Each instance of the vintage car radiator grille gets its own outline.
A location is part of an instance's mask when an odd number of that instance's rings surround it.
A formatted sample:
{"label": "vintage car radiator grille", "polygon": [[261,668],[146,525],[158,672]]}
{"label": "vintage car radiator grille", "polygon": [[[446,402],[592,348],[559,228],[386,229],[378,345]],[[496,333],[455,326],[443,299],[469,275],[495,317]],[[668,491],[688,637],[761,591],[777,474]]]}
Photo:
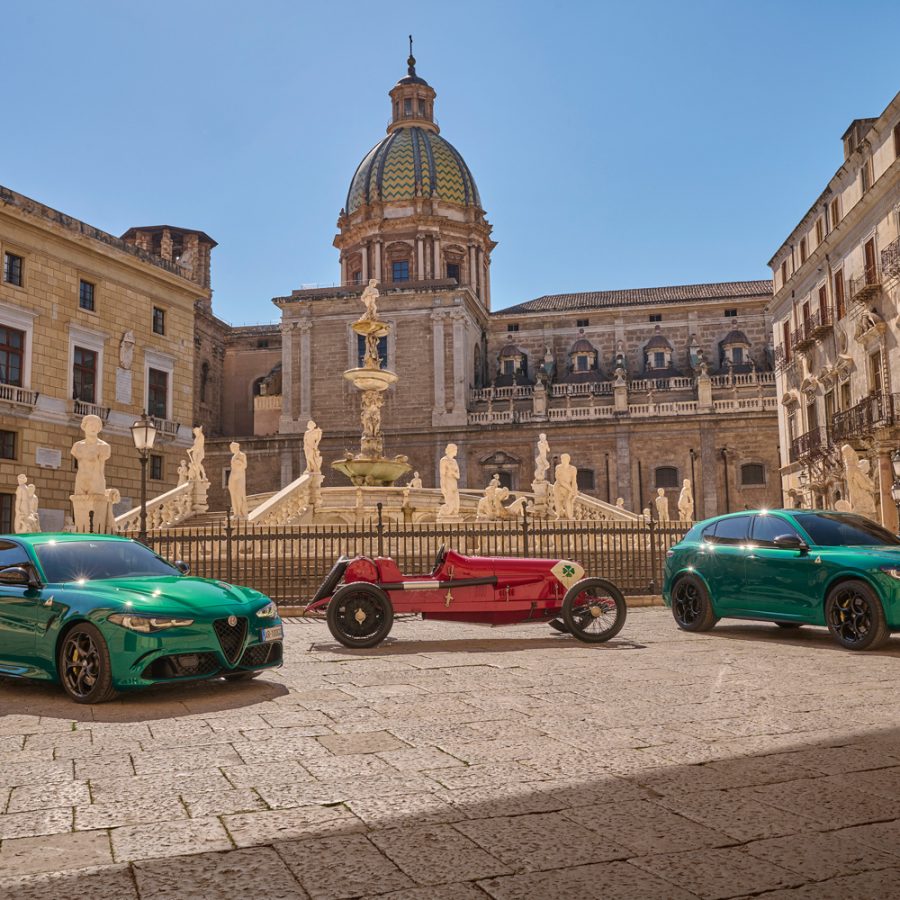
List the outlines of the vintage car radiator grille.
{"label": "vintage car radiator grille", "polygon": [[248,624],[246,618],[240,616],[234,626],[228,624],[228,619],[219,619],[214,621],[213,625],[224,655],[230,664],[235,664],[239,657],[246,637]]}
{"label": "vintage car radiator grille", "polygon": [[282,657],[282,646],[281,642],[273,642],[271,643],[260,644],[248,647],[240,661],[240,666],[251,667],[273,664],[279,662]]}

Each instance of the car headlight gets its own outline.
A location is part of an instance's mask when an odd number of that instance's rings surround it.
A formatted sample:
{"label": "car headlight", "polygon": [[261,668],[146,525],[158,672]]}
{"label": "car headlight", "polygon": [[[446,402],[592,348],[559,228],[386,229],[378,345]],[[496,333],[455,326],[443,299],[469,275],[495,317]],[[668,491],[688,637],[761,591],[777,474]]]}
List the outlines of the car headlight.
{"label": "car headlight", "polygon": [[188,619],[169,617],[157,617],[129,614],[114,614],[108,617],[109,621],[133,631],[143,633],[151,633],[177,627],[184,627],[193,624],[194,619]]}
{"label": "car headlight", "polygon": [[884,566],[880,568],[880,571],[886,574],[895,579],[900,580],[900,566]]}
{"label": "car headlight", "polygon": [[262,618],[272,618],[278,615],[278,609],[275,602],[271,601],[265,606],[256,611],[256,616]]}

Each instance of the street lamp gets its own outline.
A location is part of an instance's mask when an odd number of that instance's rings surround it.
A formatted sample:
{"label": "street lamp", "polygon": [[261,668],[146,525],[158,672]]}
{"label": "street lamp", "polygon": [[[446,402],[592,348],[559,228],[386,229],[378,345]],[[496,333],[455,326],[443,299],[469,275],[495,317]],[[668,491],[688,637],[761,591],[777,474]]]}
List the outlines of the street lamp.
{"label": "street lamp", "polygon": [[157,430],[153,420],[145,411],[142,415],[140,420],[135,422],[131,427],[133,441],[139,455],[141,466],[141,492],[139,541],[145,543],[147,538],[146,521],[146,467],[155,439]]}

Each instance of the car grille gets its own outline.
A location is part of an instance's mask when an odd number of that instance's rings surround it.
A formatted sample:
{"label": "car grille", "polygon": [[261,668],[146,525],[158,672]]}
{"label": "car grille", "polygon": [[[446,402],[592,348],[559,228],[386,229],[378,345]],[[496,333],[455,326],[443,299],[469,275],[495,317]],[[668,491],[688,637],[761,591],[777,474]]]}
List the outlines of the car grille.
{"label": "car grille", "polygon": [[281,661],[282,655],[282,642],[270,642],[272,643],[258,644],[247,648],[240,662],[241,667],[254,667],[273,664]]}
{"label": "car grille", "polygon": [[195,677],[212,674],[219,670],[220,666],[214,653],[197,653],[195,654],[182,654],[162,657],[157,659],[144,669],[142,677],[149,680],[188,677]]}
{"label": "car grille", "polygon": [[214,621],[213,625],[221,647],[226,658],[231,665],[235,664],[239,657],[246,637],[248,624],[246,618],[240,617],[234,626],[229,625],[227,619],[219,619]]}

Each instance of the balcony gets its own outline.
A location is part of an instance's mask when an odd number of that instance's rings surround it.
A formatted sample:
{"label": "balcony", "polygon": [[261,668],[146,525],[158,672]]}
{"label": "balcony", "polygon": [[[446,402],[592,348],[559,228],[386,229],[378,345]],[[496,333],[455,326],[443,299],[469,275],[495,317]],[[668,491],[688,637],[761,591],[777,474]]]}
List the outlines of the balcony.
{"label": "balcony", "polygon": [[108,420],[110,413],[110,408],[76,399],[74,401],[73,412],[75,416],[82,417],[88,415],[97,415],[104,423]]}
{"label": "balcony", "polygon": [[876,427],[895,424],[895,410],[900,412],[900,394],[872,394],[849,409],[836,412],[833,417],[831,427],[831,437],[834,444],[849,442],[853,443],[871,436]]}
{"label": "balcony", "polygon": [[15,385],[5,384],[0,384],[0,401],[15,405],[30,408],[34,408],[36,404],[39,392],[30,390]]}
{"label": "balcony", "polygon": [[888,279],[900,276],[900,236],[881,251],[881,266],[883,278]]}
{"label": "balcony", "polygon": [[830,311],[827,307],[817,310],[802,322],[800,327],[792,332],[791,339],[791,346],[793,350],[802,350],[808,348],[834,327]]}
{"label": "balcony", "polygon": [[875,266],[869,266],[864,269],[862,273],[851,278],[849,284],[849,294],[851,302],[863,304],[878,296],[882,289],[881,277]]}
{"label": "balcony", "polygon": [[827,428],[820,426],[809,431],[792,440],[790,447],[790,462],[824,456],[829,448],[829,436]]}
{"label": "balcony", "polygon": [[177,436],[179,428],[179,424],[173,421],[167,420],[153,416],[151,418],[159,436],[167,438],[173,438]]}
{"label": "balcony", "polygon": [[793,359],[789,352],[786,352],[786,347],[782,344],[775,347],[774,354],[774,368],[776,373],[782,372],[789,368],[793,364]]}

